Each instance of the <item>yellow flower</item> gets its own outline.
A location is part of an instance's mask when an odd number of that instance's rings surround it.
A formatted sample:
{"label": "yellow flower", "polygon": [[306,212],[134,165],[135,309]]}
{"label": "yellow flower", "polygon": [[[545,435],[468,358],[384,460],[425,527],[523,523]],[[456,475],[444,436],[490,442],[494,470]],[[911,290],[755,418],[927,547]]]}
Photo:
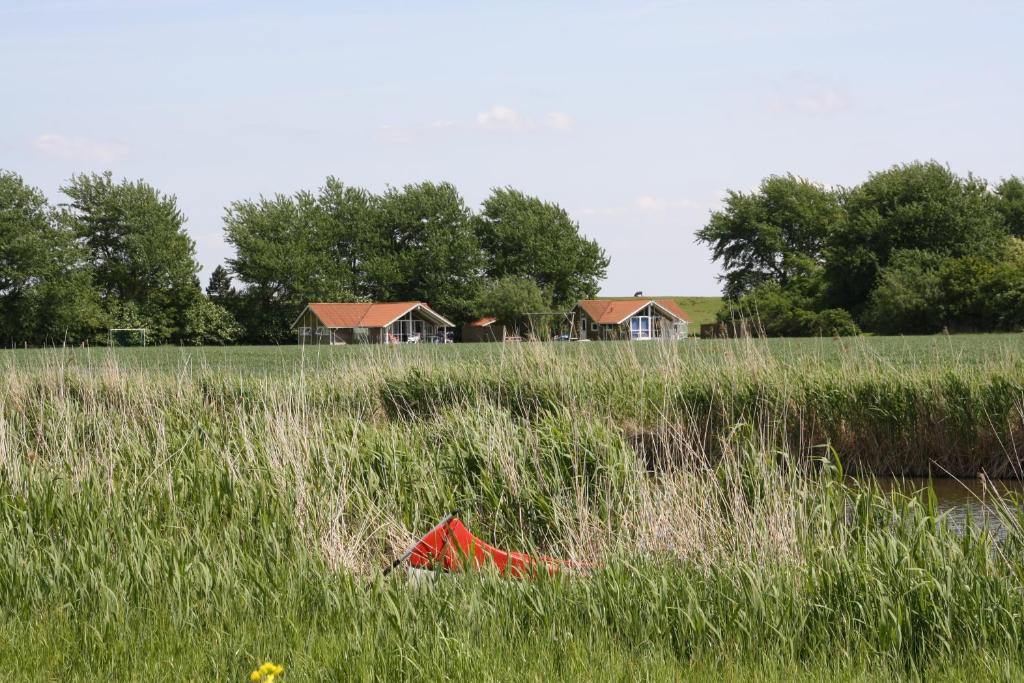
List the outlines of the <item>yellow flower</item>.
{"label": "yellow flower", "polygon": [[257,669],[252,671],[249,677],[253,683],[257,683],[261,681],[264,683],[273,683],[276,677],[284,672],[284,667],[276,664],[268,660]]}

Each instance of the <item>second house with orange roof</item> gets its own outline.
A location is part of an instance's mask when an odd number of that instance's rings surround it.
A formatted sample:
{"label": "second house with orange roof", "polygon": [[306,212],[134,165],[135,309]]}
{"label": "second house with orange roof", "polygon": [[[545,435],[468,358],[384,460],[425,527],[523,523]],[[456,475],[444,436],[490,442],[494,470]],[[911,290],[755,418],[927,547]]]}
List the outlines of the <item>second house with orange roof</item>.
{"label": "second house with orange roof", "polygon": [[582,340],[632,340],[636,341],[657,339],[670,340],[687,338],[690,317],[671,299],[622,298],[618,299],[579,300],[569,315],[573,330],[572,337]]}
{"label": "second house with orange roof", "polygon": [[453,340],[454,323],[436,312],[425,303],[413,302],[362,303],[309,303],[292,325],[300,344],[404,343],[446,343]]}

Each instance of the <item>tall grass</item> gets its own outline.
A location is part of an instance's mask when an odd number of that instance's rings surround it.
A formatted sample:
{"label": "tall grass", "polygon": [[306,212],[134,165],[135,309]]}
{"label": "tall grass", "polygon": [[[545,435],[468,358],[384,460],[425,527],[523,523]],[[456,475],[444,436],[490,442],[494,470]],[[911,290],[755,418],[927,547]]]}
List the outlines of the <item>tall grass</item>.
{"label": "tall grass", "polygon": [[[928,501],[846,483],[843,467],[904,470],[933,466],[1013,472],[1021,437],[1023,367],[1010,355],[933,371],[868,359],[855,364],[787,361],[752,346],[730,346],[731,358],[711,360],[668,346],[589,351],[525,345],[491,356],[447,358],[443,351],[379,349],[296,363],[293,373],[254,374],[191,362],[153,370],[112,353],[6,366],[0,404],[0,658],[25,678],[241,679],[259,660],[282,661],[296,680],[367,678],[626,678],[716,677],[719,670],[772,677],[945,675],[1012,676],[1022,671],[1024,533],[1011,504],[997,506],[1007,534],[997,543],[982,526],[955,531]],[[426,586],[379,578],[379,569],[444,512],[458,506],[473,531],[495,543],[563,556],[592,566],[584,575],[517,583],[490,576],[442,577]]]}

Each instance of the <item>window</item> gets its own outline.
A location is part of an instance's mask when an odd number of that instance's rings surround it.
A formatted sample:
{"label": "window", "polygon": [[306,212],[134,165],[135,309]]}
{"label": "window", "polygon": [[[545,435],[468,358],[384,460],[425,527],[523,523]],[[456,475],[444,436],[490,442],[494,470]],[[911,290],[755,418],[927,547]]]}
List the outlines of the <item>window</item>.
{"label": "window", "polygon": [[652,321],[650,316],[636,316],[630,319],[630,335],[632,339],[651,339],[651,325]]}
{"label": "window", "polygon": [[594,322],[592,322],[591,325],[591,331],[598,331],[599,328],[598,323]]}

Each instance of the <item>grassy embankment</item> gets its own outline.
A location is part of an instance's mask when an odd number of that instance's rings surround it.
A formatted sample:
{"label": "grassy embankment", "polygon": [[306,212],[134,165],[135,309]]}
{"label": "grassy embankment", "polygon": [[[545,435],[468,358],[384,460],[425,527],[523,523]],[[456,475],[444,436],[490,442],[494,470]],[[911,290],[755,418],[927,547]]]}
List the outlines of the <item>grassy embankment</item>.
{"label": "grassy embankment", "polygon": [[[774,678],[1013,677],[1023,673],[1024,539],[1019,518],[1004,510],[1007,536],[999,546],[984,532],[955,533],[927,502],[844,485],[836,465],[920,467],[933,455],[952,467],[1014,470],[1024,411],[1020,337],[922,340],[915,353],[895,340],[809,343],[695,342],[688,345],[527,345],[477,348],[295,349],[8,354],[2,362],[4,393],[0,397],[0,656],[12,678],[241,680],[263,658],[285,663],[294,681],[378,677],[670,678],[677,675]],[[413,535],[454,506],[477,533],[502,545],[530,548],[596,564],[590,576],[514,583],[491,577],[446,577],[427,589],[371,578]]]}
{"label": "grassy embankment", "polygon": [[[699,332],[699,325],[714,322],[717,314],[722,306],[722,298],[715,296],[646,296],[642,298],[651,299],[673,299],[685,311],[690,315],[694,333]],[[622,297],[598,297],[602,298],[624,298]]]}

